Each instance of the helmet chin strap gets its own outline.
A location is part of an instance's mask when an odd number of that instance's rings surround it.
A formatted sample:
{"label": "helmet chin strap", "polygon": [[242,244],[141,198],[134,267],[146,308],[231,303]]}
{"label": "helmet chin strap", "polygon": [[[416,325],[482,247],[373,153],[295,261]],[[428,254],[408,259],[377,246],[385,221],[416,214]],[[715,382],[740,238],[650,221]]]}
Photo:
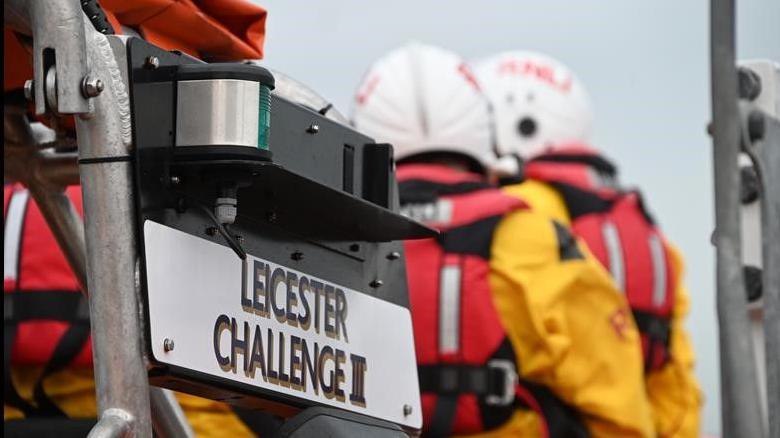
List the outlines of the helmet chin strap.
{"label": "helmet chin strap", "polygon": [[521,157],[513,153],[509,153],[497,158],[496,160],[489,164],[489,171],[491,175],[500,178],[504,178],[520,176],[522,171],[522,165],[523,161]]}

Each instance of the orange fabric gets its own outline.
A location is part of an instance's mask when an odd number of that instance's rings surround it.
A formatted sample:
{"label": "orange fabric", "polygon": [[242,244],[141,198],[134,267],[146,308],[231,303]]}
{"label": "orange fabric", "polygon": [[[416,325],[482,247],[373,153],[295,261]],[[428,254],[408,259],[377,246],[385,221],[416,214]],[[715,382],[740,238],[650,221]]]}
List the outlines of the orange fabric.
{"label": "orange fabric", "polygon": [[112,13],[123,25],[138,28],[147,40],[166,49],[175,49],[210,60],[227,61],[262,57],[267,12],[261,7],[242,0],[137,0],[133,1],[121,0],[102,0],[103,7]]}
{"label": "orange fabric", "polygon": [[[246,0],[103,0],[101,3],[117,33],[122,33],[119,24],[139,29],[146,40],[167,50],[175,49],[209,61],[231,61],[262,58],[267,10]],[[32,78],[32,65],[29,54],[9,29],[4,27],[4,91],[21,88],[25,80]]]}

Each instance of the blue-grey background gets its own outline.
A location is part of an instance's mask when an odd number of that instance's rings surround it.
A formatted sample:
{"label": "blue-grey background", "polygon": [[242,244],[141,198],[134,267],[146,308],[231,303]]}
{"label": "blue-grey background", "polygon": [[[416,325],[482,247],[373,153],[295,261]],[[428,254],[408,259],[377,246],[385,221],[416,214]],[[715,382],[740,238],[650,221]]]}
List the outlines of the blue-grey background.
{"label": "blue-grey background", "polygon": [[[308,84],[346,113],[350,111],[354,89],[370,63],[387,51],[411,39],[436,44],[458,51],[467,58],[475,59],[508,49],[530,49],[544,52],[567,63],[584,81],[593,99],[596,115],[595,142],[619,163],[624,181],[642,187],[668,236],[681,248],[687,259],[687,281],[692,297],[692,311],[687,324],[692,334],[698,358],[697,370],[705,395],[703,433],[720,434],[720,414],[714,291],[714,254],[708,238],[713,227],[713,211],[710,142],[704,130],[710,115],[709,78],[709,2],[701,0],[677,1],[465,1],[396,0],[390,1],[333,0],[322,2],[283,0],[260,0],[268,10],[266,60],[269,65]],[[772,58],[780,61],[780,0],[744,0],[738,2],[738,53],[740,58]]]}

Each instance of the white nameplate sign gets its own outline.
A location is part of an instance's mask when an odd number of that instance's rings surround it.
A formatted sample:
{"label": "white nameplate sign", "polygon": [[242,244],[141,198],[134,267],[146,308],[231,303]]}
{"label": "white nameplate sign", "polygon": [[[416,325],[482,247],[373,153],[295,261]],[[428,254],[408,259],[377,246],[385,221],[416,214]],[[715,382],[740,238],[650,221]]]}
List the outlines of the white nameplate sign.
{"label": "white nameplate sign", "polygon": [[[422,423],[411,316],[407,309],[339,285],[338,279],[324,279],[250,255],[245,263],[229,248],[151,221],[145,221],[144,232],[152,354],[157,361],[299,398],[316,404],[332,406],[419,429]],[[164,348],[165,338],[173,341],[173,349]]]}

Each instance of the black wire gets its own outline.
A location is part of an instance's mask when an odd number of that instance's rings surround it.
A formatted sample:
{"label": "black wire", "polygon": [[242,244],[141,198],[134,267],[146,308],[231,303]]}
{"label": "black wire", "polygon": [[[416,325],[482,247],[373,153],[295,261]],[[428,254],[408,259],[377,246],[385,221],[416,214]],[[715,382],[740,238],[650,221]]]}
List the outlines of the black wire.
{"label": "black wire", "polygon": [[194,198],[186,197],[186,199],[203,212],[210,218],[215,225],[218,231],[227,242],[230,247],[238,256],[242,260],[246,260],[247,256],[246,252],[228,231],[225,225],[221,224],[211,209]]}

